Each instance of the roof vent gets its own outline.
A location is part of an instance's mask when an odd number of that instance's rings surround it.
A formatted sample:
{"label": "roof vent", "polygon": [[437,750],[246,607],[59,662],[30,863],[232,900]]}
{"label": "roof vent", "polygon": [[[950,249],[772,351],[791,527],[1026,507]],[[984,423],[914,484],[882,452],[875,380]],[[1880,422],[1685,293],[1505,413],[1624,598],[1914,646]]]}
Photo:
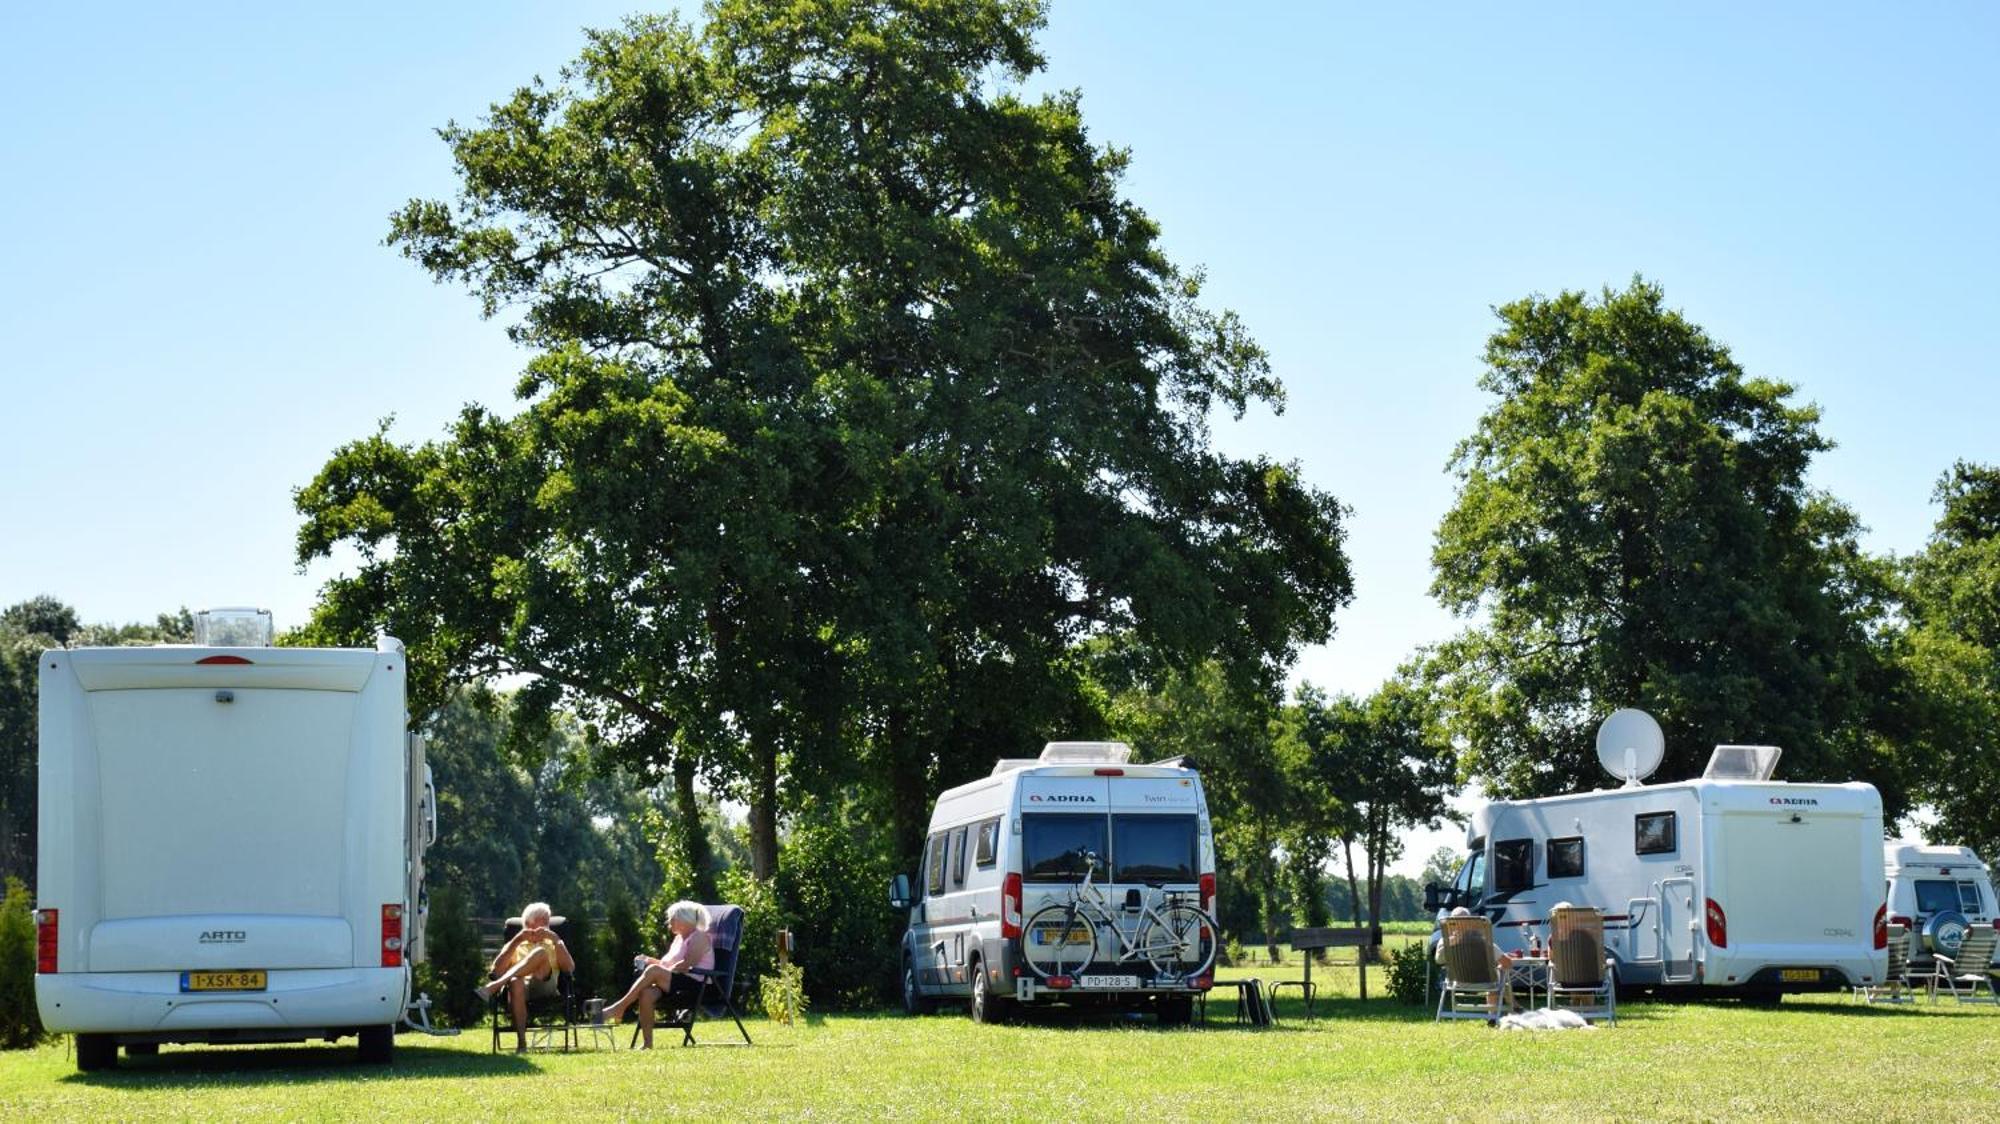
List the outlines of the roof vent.
{"label": "roof vent", "polygon": [[1704,779],[1767,781],[1771,779],[1782,751],[1775,746],[1719,745],[1714,750],[1703,775]]}
{"label": "roof vent", "polygon": [[204,609],[194,614],[195,645],[207,647],[271,647],[274,639],[273,617],[269,610],[244,607]]}
{"label": "roof vent", "polygon": [[1121,765],[1129,763],[1132,751],[1127,743],[1115,741],[1079,742],[1050,742],[1045,745],[1038,760],[1043,764],[1116,764]]}

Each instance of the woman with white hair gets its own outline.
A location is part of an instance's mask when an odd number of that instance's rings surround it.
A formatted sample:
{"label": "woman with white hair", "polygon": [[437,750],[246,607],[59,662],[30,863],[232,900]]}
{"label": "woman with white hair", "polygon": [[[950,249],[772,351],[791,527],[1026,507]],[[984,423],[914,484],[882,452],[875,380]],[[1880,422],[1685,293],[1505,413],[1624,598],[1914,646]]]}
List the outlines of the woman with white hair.
{"label": "woman with white hair", "polygon": [[475,989],[482,1001],[486,1001],[502,989],[506,989],[517,1035],[517,1052],[526,1050],[527,1001],[531,992],[537,997],[554,994],[557,987],[557,972],[575,971],[575,962],[565,944],[552,927],[563,919],[553,917],[550,905],[544,902],[532,902],[524,908],[519,919],[521,927],[502,947],[490,965],[489,974],[495,978]]}
{"label": "woman with white hair", "polygon": [[704,905],[683,899],[668,908],[668,927],[675,936],[665,955],[659,958],[641,957],[646,966],[625,995],[603,1008],[597,1018],[605,1023],[617,1023],[636,1004],[639,1010],[639,1022],[645,1048],[652,1048],[656,1007],[663,1006],[670,1011],[692,1008],[701,995],[701,980],[689,973],[693,970],[711,970],[714,966],[714,951],[708,929],[712,921]]}

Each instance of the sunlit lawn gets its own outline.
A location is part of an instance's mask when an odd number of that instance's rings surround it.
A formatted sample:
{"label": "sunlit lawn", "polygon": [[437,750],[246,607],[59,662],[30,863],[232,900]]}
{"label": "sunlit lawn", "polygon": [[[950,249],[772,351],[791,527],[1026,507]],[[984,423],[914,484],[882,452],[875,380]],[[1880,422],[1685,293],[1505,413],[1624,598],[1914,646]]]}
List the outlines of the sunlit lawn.
{"label": "sunlit lawn", "polygon": [[[697,1117],[706,1118],[1246,1119],[1352,1117],[1563,1119],[1576,1117],[1990,1119],[2000,1100],[2000,1008],[1924,1002],[1896,1009],[1868,1008],[1831,996],[1792,999],[1777,1008],[1625,1003],[1618,1026],[1597,1032],[1509,1033],[1472,1022],[1437,1025],[1418,1009],[1335,997],[1308,1027],[1296,1002],[1285,1004],[1275,1030],[1236,1026],[1227,1001],[1212,1003],[1207,1027],[1165,1032],[1141,1023],[1099,1019],[982,1028],[956,1012],[914,1020],[894,1015],[825,1017],[797,1027],[750,1021],[756,1045],[625,1050],[554,1054],[489,1054],[486,1035],[399,1038],[397,1064],[385,1070],[356,1065],[351,1046],[207,1048],[167,1046],[156,1059],[122,1059],[117,1072],[79,1075],[63,1044],[0,1056],[0,1103],[16,1119],[268,1118],[272,1119]],[[709,1025],[703,1039],[719,1044],[733,1037]]]}

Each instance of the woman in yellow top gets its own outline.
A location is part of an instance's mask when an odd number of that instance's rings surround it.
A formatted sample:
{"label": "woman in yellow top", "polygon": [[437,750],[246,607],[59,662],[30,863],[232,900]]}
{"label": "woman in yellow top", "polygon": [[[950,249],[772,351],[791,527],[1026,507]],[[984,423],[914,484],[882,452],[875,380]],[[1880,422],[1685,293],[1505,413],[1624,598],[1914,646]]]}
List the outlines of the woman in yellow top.
{"label": "woman in yellow top", "polygon": [[535,901],[524,908],[521,915],[522,927],[503,945],[490,966],[491,982],[474,988],[483,1003],[504,987],[507,991],[517,1037],[517,1052],[526,1049],[527,1000],[531,991],[538,997],[555,993],[557,973],[574,971],[575,963],[565,944],[551,927],[555,920],[547,903]]}

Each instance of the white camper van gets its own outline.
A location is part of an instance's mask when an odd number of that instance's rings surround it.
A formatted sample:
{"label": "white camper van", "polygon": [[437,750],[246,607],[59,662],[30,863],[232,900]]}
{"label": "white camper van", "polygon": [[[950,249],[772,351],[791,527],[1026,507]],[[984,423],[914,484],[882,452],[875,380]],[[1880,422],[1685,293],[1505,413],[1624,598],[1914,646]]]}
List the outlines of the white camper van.
{"label": "white camper van", "polygon": [[[1042,1003],[1155,1012],[1167,1024],[1187,1022],[1194,996],[1213,985],[1215,861],[1209,816],[1199,775],[1178,762],[1130,764],[1130,747],[1118,742],[1059,742],[1047,744],[1038,759],[1001,759],[989,776],[941,793],[935,806],[914,892],[907,875],[898,875],[891,889],[892,906],[910,910],[900,958],[905,1009],[916,1015],[944,1001],[967,1001],[973,1018],[983,1022]],[[1139,939],[1171,915],[1185,918],[1198,908],[1205,916],[1197,941],[1169,955]],[[1035,918],[1048,906],[1066,906],[1080,897],[1089,902],[1069,925]],[[1068,961],[1033,954],[1036,949],[1086,950]]]}
{"label": "white camper van", "polygon": [[[1928,971],[1935,951],[1954,957],[1969,925],[1996,923],[2000,916],[1989,868],[1970,848],[1890,842],[1884,844],[1889,922],[1906,927],[1911,963]],[[1996,949],[1994,963],[2000,966],[2000,949]]]}
{"label": "white camper van", "polygon": [[1623,788],[1538,799],[1493,802],[1475,812],[1468,827],[1468,857],[1452,886],[1428,888],[1428,905],[1440,911],[1463,905],[1491,917],[1500,950],[1516,953],[1535,940],[1546,943],[1549,908],[1559,902],[1596,907],[1604,913],[1606,950],[1621,988],[1713,989],[1765,1001],[1789,991],[1834,990],[1880,981],[1887,967],[1880,794],[1869,784],[1788,784],[1770,779],[1780,752],[1776,747],[1717,746],[1702,779],[1652,785],[1638,784],[1660,761],[1659,727],[1640,711],[1618,711],[1599,736],[1600,758],[1628,783]]}
{"label": "white camper van", "polygon": [[198,616],[196,646],[49,650],[40,659],[37,1004],[48,1029],[76,1033],[77,1064],[87,1071],[115,1064],[117,1047],[150,1054],[163,1042],[275,1042],[358,1035],[362,1060],[387,1063],[409,993],[411,961],[421,956],[423,849],[435,836],[434,800],[420,739],[407,733],[404,656],[400,643],[385,637],[375,650],[271,648],[269,613],[219,611]]}

